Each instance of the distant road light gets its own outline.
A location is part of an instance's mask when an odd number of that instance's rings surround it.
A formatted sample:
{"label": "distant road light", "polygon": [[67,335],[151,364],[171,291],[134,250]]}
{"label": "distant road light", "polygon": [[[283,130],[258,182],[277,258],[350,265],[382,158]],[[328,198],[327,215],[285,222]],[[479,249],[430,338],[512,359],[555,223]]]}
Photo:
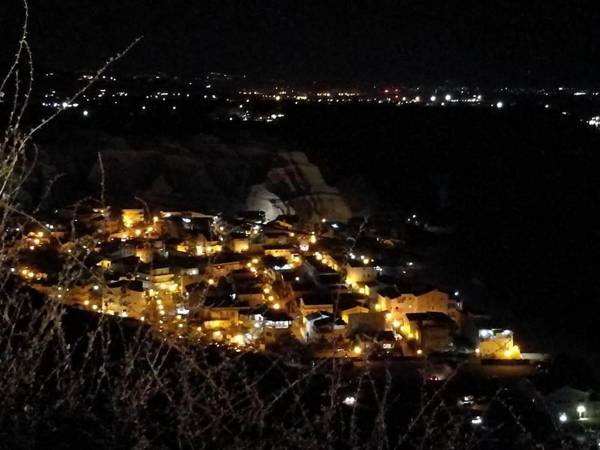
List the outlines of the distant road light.
{"label": "distant road light", "polygon": [[503,108],[504,105],[502,101],[500,101],[496,103],[496,107],[499,109]]}
{"label": "distant road light", "polygon": [[435,97],[437,96],[433,95],[430,97],[430,101],[433,102],[435,102],[437,98]]}
{"label": "distant road light", "polygon": [[87,117],[89,114],[90,113],[86,110],[84,110],[82,114],[83,114],[84,117]]}
{"label": "distant road light", "polygon": [[446,94],[445,96],[445,100],[448,101],[449,101],[453,98],[452,97],[450,94]]}
{"label": "distant road light", "polygon": [[356,403],[356,398],[353,396],[346,396],[343,401],[344,405],[349,406],[354,406]]}

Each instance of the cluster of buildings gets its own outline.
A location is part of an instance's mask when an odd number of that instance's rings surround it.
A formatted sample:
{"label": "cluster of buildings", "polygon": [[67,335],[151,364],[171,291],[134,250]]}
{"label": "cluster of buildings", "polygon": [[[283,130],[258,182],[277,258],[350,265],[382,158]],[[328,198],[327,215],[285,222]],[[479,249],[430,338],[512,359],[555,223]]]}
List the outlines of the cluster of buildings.
{"label": "cluster of buildings", "polygon": [[[357,357],[367,355],[418,357],[433,353],[460,352],[487,359],[518,359],[522,357],[510,330],[478,327],[478,317],[464,309],[458,291],[417,283],[414,277],[404,277],[418,266],[404,254],[397,240],[382,238],[374,227],[361,227],[360,233],[351,223],[333,222],[323,219],[313,223],[301,223],[296,216],[283,215],[269,221],[263,211],[243,211],[228,217],[191,211],[161,211],[153,213],[144,209],[124,209],[116,213],[108,207],[80,207],[75,211],[58,211],[44,223],[24,229],[15,228],[13,244],[21,254],[12,272],[33,288],[58,301],[82,309],[144,322],[159,332],[177,339],[217,343],[241,349],[261,350],[270,346],[305,345],[320,357]],[[78,261],[88,269],[72,279],[64,272]]]}

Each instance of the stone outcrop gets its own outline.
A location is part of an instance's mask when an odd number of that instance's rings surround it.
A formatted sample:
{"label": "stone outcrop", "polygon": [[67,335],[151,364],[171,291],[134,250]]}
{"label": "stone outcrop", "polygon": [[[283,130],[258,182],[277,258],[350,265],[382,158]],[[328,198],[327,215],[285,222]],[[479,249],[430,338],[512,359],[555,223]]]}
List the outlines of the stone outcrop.
{"label": "stone outcrop", "polygon": [[329,185],[324,179],[319,168],[310,162],[304,153],[298,152],[279,152],[276,157],[271,168],[267,173],[265,183],[251,187],[246,206],[250,209],[262,209],[272,217],[281,214],[296,214],[303,220],[315,222],[324,219],[346,222],[351,216],[351,211],[337,189]]}
{"label": "stone outcrop", "polygon": [[[350,209],[338,190],[325,181],[319,168],[308,160],[305,154],[300,152],[274,152],[259,145],[227,144],[212,136],[199,135],[185,141],[112,137],[108,136],[81,136],[61,145],[55,143],[42,146],[41,163],[35,176],[36,190],[42,191],[52,174],[63,173],[63,177],[52,193],[52,203],[57,206],[77,201],[87,196],[100,197],[100,186],[105,186],[105,198],[117,207],[130,206],[136,196],[155,208],[184,209],[194,208],[216,212],[233,212],[243,209],[263,210],[271,220],[281,214],[295,214],[305,221],[319,221],[323,216],[329,220],[346,221],[351,215]],[[98,156],[102,159],[102,171]]]}

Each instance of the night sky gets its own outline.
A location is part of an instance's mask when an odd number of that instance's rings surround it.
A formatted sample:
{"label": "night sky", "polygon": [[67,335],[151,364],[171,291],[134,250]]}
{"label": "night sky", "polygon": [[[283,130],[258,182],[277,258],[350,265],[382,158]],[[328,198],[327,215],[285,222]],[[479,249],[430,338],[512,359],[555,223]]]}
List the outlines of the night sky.
{"label": "night sky", "polygon": [[[76,70],[95,67],[105,58],[142,33],[146,39],[116,69],[128,72],[157,72],[190,75],[208,71],[224,71],[238,74],[245,73],[256,79],[282,78],[297,81],[432,83],[539,85],[562,83],[596,85],[600,83],[600,2],[582,0],[546,1],[518,1],[472,0],[429,2],[423,0],[353,1],[262,0],[258,1],[202,0],[29,0],[32,15],[31,36],[37,63],[44,68]],[[4,63],[15,40],[16,29],[20,22],[20,0],[2,0],[0,7],[0,60]]]}

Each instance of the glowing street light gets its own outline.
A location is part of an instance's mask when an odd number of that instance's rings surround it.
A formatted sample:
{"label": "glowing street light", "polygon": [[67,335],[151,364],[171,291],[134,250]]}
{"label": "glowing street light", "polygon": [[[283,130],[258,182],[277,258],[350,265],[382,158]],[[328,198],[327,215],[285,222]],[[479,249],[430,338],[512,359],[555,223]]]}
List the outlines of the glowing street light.
{"label": "glowing street light", "polygon": [[353,396],[349,396],[345,397],[343,401],[342,401],[344,405],[349,406],[354,406],[356,403],[356,398]]}

